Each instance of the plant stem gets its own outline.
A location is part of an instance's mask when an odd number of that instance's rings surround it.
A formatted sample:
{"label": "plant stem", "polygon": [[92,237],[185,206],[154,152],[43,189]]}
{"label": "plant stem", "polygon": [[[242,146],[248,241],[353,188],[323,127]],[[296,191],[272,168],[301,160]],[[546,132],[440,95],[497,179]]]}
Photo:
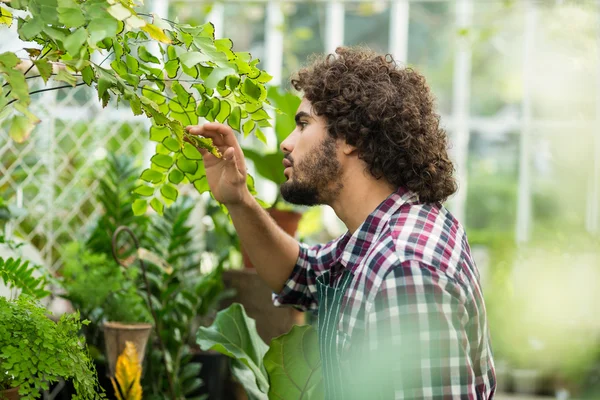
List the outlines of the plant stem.
{"label": "plant stem", "polygon": [[[57,90],[65,88],[77,87],[80,86],[85,85],[85,82],[81,82],[73,86],[74,85],[67,85],[56,87],[37,90],[29,93],[29,95],[37,94],[38,93],[50,91]],[[19,99],[14,99],[9,102],[5,105],[7,106],[17,101]]]}

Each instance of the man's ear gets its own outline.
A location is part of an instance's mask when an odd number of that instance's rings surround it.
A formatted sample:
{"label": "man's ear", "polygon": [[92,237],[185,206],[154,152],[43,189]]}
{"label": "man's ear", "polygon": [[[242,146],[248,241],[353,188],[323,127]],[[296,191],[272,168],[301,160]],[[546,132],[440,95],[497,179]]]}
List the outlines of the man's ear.
{"label": "man's ear", "polygon": [[341,146],[342,146],[342,150],[344,154],[344,155],[349,156],[357,153],[357,149],[356,147],[349,144],[344,141]]}

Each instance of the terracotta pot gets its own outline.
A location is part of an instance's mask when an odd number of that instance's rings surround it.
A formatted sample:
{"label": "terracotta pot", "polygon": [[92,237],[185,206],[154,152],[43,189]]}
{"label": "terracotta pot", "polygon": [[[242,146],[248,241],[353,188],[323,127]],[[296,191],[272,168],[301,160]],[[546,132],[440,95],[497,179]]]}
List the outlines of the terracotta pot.
{"label": "terracotta pot", "polygon": [[272,291],[260,278],[255,269],[244,269],[240,270],[225,270],[223,273],[223,280],[226,288],[235,290],[236,294],[233,298],[229,298],[220,305],[223,309],[234,303],[239,303],[243,305],[249,317],[255,319],[257,330],[262,339],[268,344],[272,339],[285,333],[289,332],[293,325],[301,325],[305,323],[304,313],[295,309],[286,307],[279,308],[274,306],[272,302]]}
{"label": "terracotta pot", "polygon": [[0,399],[7,400],[18,400],[22,397],[18,394],[19,386],[15,388],[8,389],[6,390],[0,391]]}
{"label": "terracotta pot", "polygon": [[108,372],[110,376],[114,376],[116,363],[118,356],[122,353],[125,348],[126,341],[133,342],[136,348],[140,365],[143,365],[145,350],[152,327],[152,324],[125,324],[117,322],[105,322],[103,325],[104,336],[106,347],[106,354],[109,368]]}
{"label": "terracotta pot", "polygon": [[[271,208],[267,210],[278,226],[279,226],[287,233],[292,236],[295,236],[298,226],[300,220],[303,215],[299,212],[287,210],[280,210],[275,208]],[[254,268],[248,256],[243,247],[241,249],[243,260],[244,267],[250,269]]]}

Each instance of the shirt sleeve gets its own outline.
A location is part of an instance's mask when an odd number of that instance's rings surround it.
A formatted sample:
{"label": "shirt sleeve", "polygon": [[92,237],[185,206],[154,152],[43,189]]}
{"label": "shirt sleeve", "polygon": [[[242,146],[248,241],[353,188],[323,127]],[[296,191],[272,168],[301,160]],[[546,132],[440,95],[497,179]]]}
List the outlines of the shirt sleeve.
{"label": "shirt sleeve", "polygon": [[309,246],[300,242],[300,249],[298,258],[295,266],[290,276],[286,282],[281,292],[273,295],[273,302],[275,306],[281,306],[290,305],[304,311],[309,310],[314,310],[318,309],[316,282],[317,277],[330,268],[336,262],[337,258],[336,250],[340,238],[335,240],[324,245]]}
{"label": "shirt sleeve", "polygon": [[478,345],[469,341],[470,318],[462,286],[434,268],[415,261],[407,261],[387,272],[370,311],[366,315],[367,328],[365,340],[366,354],[371,364],[369,369],[373,379],[368,379],[374,384],[372,390],[381,392],[378,398],[387,399],[471,399],[476,392],[474,367],[469,356],[470,347]]}

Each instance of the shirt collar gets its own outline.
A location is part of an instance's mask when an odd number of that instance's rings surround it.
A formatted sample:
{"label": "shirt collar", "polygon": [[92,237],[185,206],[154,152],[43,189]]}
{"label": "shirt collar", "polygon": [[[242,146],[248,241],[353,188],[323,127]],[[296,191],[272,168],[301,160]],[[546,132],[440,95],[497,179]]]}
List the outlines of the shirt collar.
{"label": "shirt collar", "polygon": [[410,201],[418,201],[418,194],[401,187],[397,191],[388,196],[365,220],[353,234],[346,232],[343,242],[346,242],[345,246],[340,259],[340,263],[347,269],[354,273],[363,258],[368,252],[371,247],[376,243],[382,229],[390,219],[402,205]]}

